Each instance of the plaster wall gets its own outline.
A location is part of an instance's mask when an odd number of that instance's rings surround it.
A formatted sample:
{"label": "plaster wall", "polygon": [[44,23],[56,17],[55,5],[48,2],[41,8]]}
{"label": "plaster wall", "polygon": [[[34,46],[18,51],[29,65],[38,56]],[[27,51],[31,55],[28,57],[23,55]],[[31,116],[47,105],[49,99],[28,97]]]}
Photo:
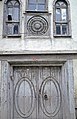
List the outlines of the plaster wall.
{"label": "plaster wall", "polygon": [[50,38],[38,38],[38,37],[31,39],[33,38],[24,38],[24,30],[25,14],[24,14],[26,7],[25,8],[26,4],[26,1],[22,0],[21,1],[21,24],[20,28],[21,27],[20,31],[21,33],[21,37],[19,38],[4,38],[2,37],[3,31],[3,6],[4,0],[2,1],[0,1],[0,51],[19,51],[23,50],[36,51],[58,51],[77,50],[77,35],[76,31],[77,21],[76,22],[77,17],[76,13],[77,9],[77,5],[76,7],[77,1],[75,0],[69,0],[70,4],[70,10],[71,22],[71,26],[72,34],[71,38],[54,38],[53,35],[53,0],[49,0],[48,3],[48,12],[51,13],[51,34]]}

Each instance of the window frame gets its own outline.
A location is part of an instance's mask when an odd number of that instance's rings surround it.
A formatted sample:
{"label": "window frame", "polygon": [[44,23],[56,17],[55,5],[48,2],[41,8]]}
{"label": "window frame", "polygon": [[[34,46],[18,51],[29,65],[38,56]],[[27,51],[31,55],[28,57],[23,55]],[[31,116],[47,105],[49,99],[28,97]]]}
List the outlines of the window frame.
{"label": "window frame", "polygon": [[[42,12],[40,13],[47,12],[48,12],[48,2],[49,1],[45,0],[45,10],[37,10],[39,9],[35,10],[30,10],[28,6],[29,6],[29,0],[26,0],[26,12],[40,12],[38,13]],[[37,6],[38,4],[38,0],[36,0]]]}
{"label": "window frame", "polygon": [[[3,35],[4,39],[6,37],[20,37],[21,36],[20,33],[20,1],[19,0],[15,0],[13,6],[9,7],[8,4],[10,2],[14,0],[8,0],[4,2],[4,19],[3,23],[4,21],[3,30]],[[12,8],[12,15],[13,14],[16,7],[18,10],[18,16],[17,20],[13,19],[10,19],[9,21],[8,16],[11,15],[10,13],[9,15],[8,8]],[[15,29],[14,28],[17,24],[18,28],[17,33],[13,33]],[[10,25],[11,27],[12,32],[9,33],[8,30],[9,27],[7,26]],[[18,3],[18,6],[15,6],[16,3]],[[10,18],[15,18],[13,16]]]}
{"label": "window frame", "polygon": [[[71,24],[70,11],[70,4],[68,0],[60,1],[62,0],[55,0],[53,3],[53,36],[56,37],[71,37]],[[67,16],[66,21],[61,21],[63,20],[57,21],[56,20],[56,3],[58,2],[62,2],[66,3],[67,7],[66,10],[66,18]],[[60,24],[61,29],[60,27],[61,31],[61,34],[57,34],[56,31],[56,26],[57,24]],[[67,34],[62,34],[63,30],[62,32],[62,25],[67,25]],[[61,11],[61,6],[60,9]],[[63,6],[62,8],[64,8]],[[60,13],[60,15],[61,15],[61,14]]]}

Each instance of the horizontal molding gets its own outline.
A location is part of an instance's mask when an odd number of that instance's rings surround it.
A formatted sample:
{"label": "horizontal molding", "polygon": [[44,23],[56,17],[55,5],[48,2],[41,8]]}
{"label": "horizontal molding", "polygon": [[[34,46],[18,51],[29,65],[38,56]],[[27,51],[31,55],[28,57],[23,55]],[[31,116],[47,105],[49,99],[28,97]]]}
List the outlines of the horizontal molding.
{"label": "horizontal molding", "polygon": [[77,50],[56,50],[52,51],[54,50],[49,51],[51,50],[46,51],[48,50],[44,51],[34,51],[26,50],[22,50],[20,51],[0,51],[0,56],[5,55],[20,55],[33,54],[39,54],[37,55],[42,54],[51,54],[49,55],[58,54],[68,54],[72,55],[73,54],[77,54]]}

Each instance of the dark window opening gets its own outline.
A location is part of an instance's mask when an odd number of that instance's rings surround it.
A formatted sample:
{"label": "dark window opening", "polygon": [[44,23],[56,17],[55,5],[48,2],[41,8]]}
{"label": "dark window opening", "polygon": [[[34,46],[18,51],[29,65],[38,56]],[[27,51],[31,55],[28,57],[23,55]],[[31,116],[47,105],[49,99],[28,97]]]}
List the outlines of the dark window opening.
{"label": "dark window opening", "polygon": [[15,25],[14,27],[13,34],[18,34],[18,25]]}
{"label": "dark window opening", "polygon": [[8,21],[12,20],[12,16],[10,15],[8,15]]}
{"label": "dark window opening", "polygon": [[56,34],[60,35],[61,34],[61,30],[60,25],[56,25]]}
{"label": "dark window opening", "polygon": [[65,34],[63,35],[67,34],[67,25],[62,25],[62,34]]}

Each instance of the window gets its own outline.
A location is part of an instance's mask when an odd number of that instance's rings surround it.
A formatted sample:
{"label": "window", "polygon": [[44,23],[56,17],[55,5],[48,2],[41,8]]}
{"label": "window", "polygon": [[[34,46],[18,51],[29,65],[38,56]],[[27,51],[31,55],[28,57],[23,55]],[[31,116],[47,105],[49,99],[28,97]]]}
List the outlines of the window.
{"label": "window", "polygon": [[31,11],[46,11],[47,9],[46,0],[28,0],[28,10]]}
{"label": "window", "polygon": [[15,36],[19,35],[19,31],[20,19],[20,5],[18,1],[16,0],[8,0],[5,5],[6,5],[5,8],[7,8],[3,11],[6,11],[6,14],[4,14],[5,16],[3,17],[6,17],[4,21],[5,22],[4,25],[5,29],[4,27],[5,31],[4,31],[6,34],[6,36]]}
{"label": "window", "polygon": [[50,37],[50,25],[51,27],[50,22],[50,13],[48,11],[48,0],[26,0],[26,4],[25,19],[25,25],[24,29],[25,35],[25,39],[27,37],[31,38],[35,38],[36,40],[36,36],[41,39],[41,36],[43,36],[43,38],[46,37]]}
{"label": "window", "polygon": [[57,0],[57,2],[55,2],[54,7],[54,37],[55,35],[58,36],[70,36],[70,24],[69,11],[69,5],[66,1],[62,0]]}

